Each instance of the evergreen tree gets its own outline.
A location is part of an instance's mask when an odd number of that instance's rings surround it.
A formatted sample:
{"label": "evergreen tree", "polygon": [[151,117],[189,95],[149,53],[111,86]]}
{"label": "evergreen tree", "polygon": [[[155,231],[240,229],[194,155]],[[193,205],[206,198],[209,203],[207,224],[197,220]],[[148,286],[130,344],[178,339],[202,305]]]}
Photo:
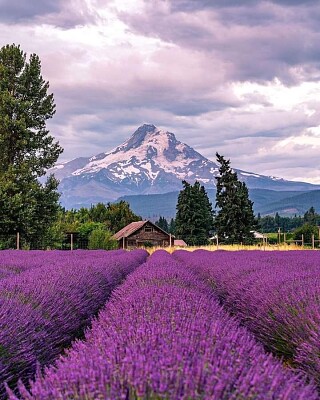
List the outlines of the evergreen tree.
{"label": "evergreen tree", "polygon": [[217,160],[220,165],[217,180],[216,207],[219,209],[215,219],[215,227],[218,237],[231,243],[238,243],[246,241],[251,241],[253,238],[252,230],[254,229],[255,221],[253,211],[253,202],[249,199],[249,195],[247,187],[245,183],[238,180],[237,174],[230,166],[230,160],[225,160],[225,158],[217,153],[216,154]]}
{"label": "evergreen tree", "polygon": [[212,206],[209,200],[206,192],[203,186],[201,186],[197,181],[193,186],[184,180],[182,183],[184,187],[180,192],[178,198],[176,219],[175,220],[175,233],[178,238],[185,240],[186,243],[190,245],[203,245],[208,244],[209,233],[213,226],[213,215]]}
{"label": "evergreen tree", "polygon": [[175,219],[173,218],[171,218],[168,229],[168,233],[172,233],[170,234],[175,235]]}
{"label": "evergreen tree", "polygon": [[156,225],[160,228],[166,232],[169,232],[169,226],[168,222],[165,217],[160,216],[159,218],[160,219],[156,221],[155,224]]}
{"label": "evergreen tree", "polygon": [[42,237],[55,217],[58,210],[58,200],[59,196],[57,191],[58,181],[51,175],[47,180],[43,185],[37,179],[45,175],[47,169],[53,166],[62,151],[59,143],[55,141],[46,128],[46,121],[54,116],[55,110],[53,95],[47,93],[50,84],[44,81],[41,74],[41,65],[39,57],[33,53],[26,61],[26,55],[17,45],[5,45],[0,50],[0,199],[0,233],[5,234],[20,232],[21,236],[30,241]]}
{"label": "evergreen tree", "polygon": [[305,223],[307,223],[311,225],[317,225],[317,212],[316,214],[315,209],[313,206],[305,213],[303,218]]}

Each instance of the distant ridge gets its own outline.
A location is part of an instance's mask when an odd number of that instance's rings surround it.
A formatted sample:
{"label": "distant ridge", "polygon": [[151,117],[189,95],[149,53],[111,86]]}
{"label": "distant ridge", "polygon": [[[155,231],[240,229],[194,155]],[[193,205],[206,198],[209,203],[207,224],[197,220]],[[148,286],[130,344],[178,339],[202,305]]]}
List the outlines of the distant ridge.
{"label": "distant ridge", "polygon": [[[320,190],[304,192],[290,191],[276,191],[265,189],[249,189],[250,198],[254,203],[253,207],[256,215],[260,212],[261,216],[268,215],[274,215],[278,212],[282,216],[302,215],[313,206],[319,214],[320,212]],[[179,191],[162,194],[126,196],[117,199],[127,201],[130,205],[131,209],[137,214],[145,218],[155,221],[161,216],[170,219],[175,217],[177,200]],[[207,192],[210,200],[214,207],[216,193],[216,189],[208,189]]]}

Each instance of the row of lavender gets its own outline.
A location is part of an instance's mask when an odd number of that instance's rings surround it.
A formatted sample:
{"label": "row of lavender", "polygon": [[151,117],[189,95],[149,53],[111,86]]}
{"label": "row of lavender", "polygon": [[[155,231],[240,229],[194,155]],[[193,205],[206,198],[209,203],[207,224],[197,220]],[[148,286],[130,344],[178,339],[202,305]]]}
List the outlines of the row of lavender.
{"label": "row of lavender", "polygon": [[[262,346],[257,344],[245,328],[239,326],[234,318],[229,317],[212,295],[212,289],[194,272],[165,252],[156,252],[141,266],[127,278],[123,285],[117,288],[86,336],[86,340],[76,342],[66,355],[58,360],[55,366],[50,367],[31,384],[30,393],[20,384],[20,395],[23,399],[34,400],[84,399],[88,400],[101,399],[214,399],[219,400],[234,399],[318,399],[314,387],[305,384],[302,378],[295,375],[274,358],[265,354]],[[13,394],[9,394],[10,400],[18,398]]]}
{"label": "row of lavender", "polygon": [[[75,257],[79,257],[83,256],[92,261],[96,258],[100,258],[105,255],[103,251],[90,252],[89,254],[82,250],[78,250],[74,252],[58,251],[50,251],[48,252],[36,250],[28,251],[6,250],[2,250],[0,254],[0,279],[19,274],[30,269],[44,266],[55,266],[64,265],[70,262],[72,263]],[[116,250],[108,253],[108,255],[114,256],[123,254],[125,250]]]}
{"label": "row of lavender", "polygon": [[200,250],[191,254],[183,251],[175,252],[175,257],[194,267],[203,278],[209,280],[216,293],[229,312],[234,313],[248,329],[263,343],[266,348],[276,354],[281,356],[296,368],[304,370],[320,387],[320,253],[315,251],[277,252],[267,253],[242,251],[234,253],[230,252],[209,252]]}
{"label": "row of lavender", "polygon": [[13,258],[6,252],[0,252],[0,265],[7,267],[16,267],[16,274],[0,280],[0,381],[2,385],[0,389],[0,397],[5,395],[4,381],[14,388],[19,378],[26,382],[35,375],[37,364],[46,365],[50,363],[77,337],[83,334],[83,330],[89,325],[92,318],[106,302],[114,288],[121,283],[123,279],[147,258],[147,253],[141,249],[129,254],[121,250],[112,252],[77,251],[72,253],[54,252],[16,252]]}

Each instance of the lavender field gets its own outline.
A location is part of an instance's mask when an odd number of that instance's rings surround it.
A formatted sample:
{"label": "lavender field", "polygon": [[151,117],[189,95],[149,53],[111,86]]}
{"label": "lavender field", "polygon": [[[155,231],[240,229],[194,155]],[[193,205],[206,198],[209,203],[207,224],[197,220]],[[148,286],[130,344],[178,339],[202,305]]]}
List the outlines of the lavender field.
{"label": "lavender field", "polygon": [[85,400],[106,399],[235,399],[319,399],[320,373],[319,350],[319,270],[320,252],[274,252],[244,251],[240,252],[176,251],[172,255],[160,250],[149,256],[142,250],[128,252],[116,251],[36,252],[0,252],[0,369],[3,399],[81,399]]}

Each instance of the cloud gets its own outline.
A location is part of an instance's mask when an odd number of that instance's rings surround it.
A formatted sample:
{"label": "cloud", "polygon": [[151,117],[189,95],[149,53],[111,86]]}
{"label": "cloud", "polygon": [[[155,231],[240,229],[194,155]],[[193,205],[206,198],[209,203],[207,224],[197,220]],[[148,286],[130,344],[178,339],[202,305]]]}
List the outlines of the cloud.
{"label": "cloud", "polygon": [[94,11],[90,8],[85,0],[70,0],[66,1],[60,0],[52,0],[30,1],[22,2],[18,0],[0,0],[0,23],[6,23],[14,25],[17,25],[22,23],[29,24],[35,23],[40,24],[44,23],[48,25],[52,25],[68,29],[72,27],[94,21],[96,17]]}
{"label": "cloud", "polygon": [[[228,8],[251,7],[259,3],[259,0],[218,0],[214,1],[208,0],[171,0],[171,7],[173,11],[192,11],[201,9],[224,8]],[[269,2],[283,6],[292,7],[302,7],[306,5],[316,4],[318,0],[307,0],[303,1],[299,0],[269,0]]]}
{"label": "cloud", "polygon": [[[206,54],[208,61],[213,63],[217,60],[224,63],[227,79],[268,81],[276,77],[288,83],[296,82],[297,77],[293,73],[293,68],[299,67],[303,69],[306,64],[314,63],[318,67],[320,52],[320,42],[319,33],[314,26],[310,27],[310,20],[315,13],[319,13],[320,6],[311,2],[295,3],[299,10],[293,7],[284,7],[282,2],[263,2],[259,1],[245,2],[228,2],[229,7],[221,7],[215,2],[210,2],[210,6],[205,2],[178,2],[164,3],[168,5],[163,7],[163,2],[154,0],[145,4],[145,9],[143,13],[119,13],[120,17],[132,30],[141,34],[156,37],[184,48],[195,49]],[[185,4],[194,5],[195,8],[182,6]]]}
{"label": "cloud", "polygon": [[40,2],[30,1],[32,2],[22,2],[19,0],[0,0],[0,22],[17,23],[23,21],[32,19],[36,17],[52,13],[58,12],[61,6],[62,1],[56,0],[43,0]]}

